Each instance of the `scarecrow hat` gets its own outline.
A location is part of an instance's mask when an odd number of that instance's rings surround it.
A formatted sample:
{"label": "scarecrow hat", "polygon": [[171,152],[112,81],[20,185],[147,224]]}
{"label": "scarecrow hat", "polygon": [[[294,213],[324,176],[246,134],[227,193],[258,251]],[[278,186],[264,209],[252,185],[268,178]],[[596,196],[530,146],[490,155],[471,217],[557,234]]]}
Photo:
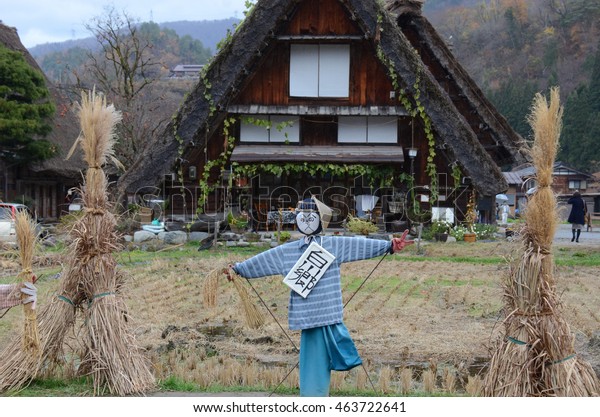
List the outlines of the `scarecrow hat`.
{"label": "scarecrow hat", "polygon": [[319,213],[320,220],[321,226],[324,230],[326,228],[331,220],[332,216],[332,209],[323,203],[319,200],[313,195],[309,198],[299,201],[296,208],[296,212],[305,211],[315,211]]}
{"label": "scarecrow hat", "polygon": [[323,229],[327,228],[330,221],[331,221],[332,215],[332,209],[323,203],[314,196],[311,196],[317,207],[318,212],[319,212]]}

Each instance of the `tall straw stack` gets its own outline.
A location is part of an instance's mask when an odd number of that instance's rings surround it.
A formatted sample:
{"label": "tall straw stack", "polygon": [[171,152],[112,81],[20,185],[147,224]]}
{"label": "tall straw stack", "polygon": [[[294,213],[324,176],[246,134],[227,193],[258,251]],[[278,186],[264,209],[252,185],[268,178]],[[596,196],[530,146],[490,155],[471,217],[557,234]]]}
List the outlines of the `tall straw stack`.
{"label": "tall straw stack", "polygon": [[116,220],[109,203],[107,190],[108,182],[102,167],[110,159],[114,159],[113,149],[116,141],[113,127],[120,121],[120,115],[112,105],[107,105],[104,96],[91,92],[83,95],[78,111],[81,123],[81,135],[77,142],[82,148],[88,166],[82,196],[84,204],[84,215],[73,225],[74,247],[70,272],[79,278],[79,291],[83,293],[88,306],[84,311],[85,330],[83,339],[84,349],[80,371],[93,376],[95,393],[105,391],[120,395],[142,393],[155,385],[149,362],[135,342],[122,294],[124,279],[118,270],[113,253],[119,249],[118,236],[115,230]]}
{"label": "tall straw stack", "polygon": [[[42,361],[43,345],[38,325],[39,319],[31,303],[23,305],[24,315],[24,324],[18,336],[13,338],[11,343],[0,355],[0,392],[12,389],[18,389],[24,386],[37,375]],[[35,221],[31,218],[27,212],[17,212],[15,218],[15,230],[17,238],[19,257],[22,269],[16,278],[21,285],[26,282],[34,282],[34,275],[32,270],[35,251],[38,240]]]}
{"label": "tall straw stack", "polygon": [[538,189],[529,200],[524,214],[525,222],[522,255],[512,266],[505,283],[505,305],[504,333],[497,343],[497,347],[491,358],[489,369],[484,380],[482,394],[488,396],[596,396],[600,394],[600,384],[591,366],[576,355],[574,347],[574,337],[568,325],[561,315],[561,303],[556,293],[552,253],[552,243],[557,224],[556,198],[551,188],[553,168],[558,146],[561,127],[562,109],[559,103],[559,91],[557,87],[550,90],[550,103],[540,94],[536,94],[529,120],[535,136],[531,152],[531,157],[537,173]]}
{"label": "tall straw stack", "polygon": [[[33,271],[33,259],[35,250],[38,240],[38,234],[36,230],[36,222],[31,217],[27,211],[18,211],[15,216],[15,231],[16,235],[22,271],[16,276],[21,285],[27,282],[35,284],[35,277]],[[32,355],[37,357],[40,352],[40,343],[37,324],[37,318],[33,303],[28,303],[23,305],[24,315],[24,324],[22,341],[23,345],[23,350]]]}
{"label": "tall straw stack", "polygon": [[[85,176],[85,184],[81,192],[84,203],[84,215],[74,224],[70,233],[73,239],[69,251],[71,255],[64,271],[56,298],[40,312],[38,319],[39,323],[40,345],[42,352],[38,361],[33,361],[30,356],[22,354],[14,345],[8,346],[0,366],[0,391],[21,388],[42,369],[52,369],[55,364],[66,363],[64,349],[68,335],[77,335],[81,348],[79,374],[93,376],[95,393],[107,392],[118,395],[140,394],[155,386],[155,380],[150,370],[150,363],[136,344],[123,298],[124,278],[117,268],[113,253],[120,248],[115,230],[116,220],[109,203],[106,177],[101,167],[113,157],[113,147],[115,142],[114,127],[120,120],[120,114],[99,95],[94,92],[83,95],[78,109],[81,125],[81,133],[70,153],[79,145],[83,148],[84,158],[89,167]],[[73,333],[78,313],[83,313],[82,327]]]}

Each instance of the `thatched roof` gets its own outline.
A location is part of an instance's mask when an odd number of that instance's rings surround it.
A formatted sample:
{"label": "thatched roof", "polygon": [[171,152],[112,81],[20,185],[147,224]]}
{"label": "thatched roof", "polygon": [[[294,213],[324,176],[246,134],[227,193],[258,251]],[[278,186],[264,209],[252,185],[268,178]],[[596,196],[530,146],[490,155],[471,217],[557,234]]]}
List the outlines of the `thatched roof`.
{"label": "thatched roof", "polygon": [[[57,146],[58,152],[54,157],[41,163],[30,166],[33,171],[47,171],[55,175],[73,178],[77,180],[81,178],[80,172],[85,166],[80,152],[75,153],[67,162],[65,158],[79,133],[79,123],[72,109],[72,102],[64,94],[45,77],[47,86],[56,109],[52,122],[52,132],[44,138]],[[11,50],[20,52],[31,66],[43,74],[43,72],[31,55],[21,42],[16,29],[5,25],[0,22],[0,43]]]}
{"label": "thatched roof", "polygon": [[[421,15],[419,1],[395,1],[388,4],[391,9],[405,14],[397,16],[389,12],[376,0],[343,0],[342,4],[375,47],[379,45],[387,59],[391,61],[408,94],[413,94],[417,74],[421,74],[420,89],[425,92],[420,99],[431,119],[438,146],[443,147],[446,153],[460,165],[465,175],[472,177],[474,186],[484,195],[494,195],[507,189],[507,184],[495,161],[481,144],[477,135],[415,51],[414,47],[403,33],[399,25],[402,16],[409,16],[409,23],[419,27],[425,43],[431,43],[430,47],[464,89],[469,99],[474,101],[473,108],[489,121],[489,129],[496,130],[499,146],[505,146],[506,162],[518,162],[523,158],[517,153],[519,138],[485,99],[473,82],[452,56],[435,31]],[[209,137],[226,115],[226,109],[244,81],[257,65],[261,54],[275,40],[279,27],[287,22],[300,0],[259,0],[225,47],[215,56],[206,73],[206,83],[201,80],[190,94],[172,122],[145,150],[120,180],[119,187],[121,191],[135,192],[139,188],[158,184],[165,174],[173,171],[180,147],[193,145],[202,149]],[[205,85],[210,85],[210,96],[217,111],[211,115],[210,104],[205,98]]]}

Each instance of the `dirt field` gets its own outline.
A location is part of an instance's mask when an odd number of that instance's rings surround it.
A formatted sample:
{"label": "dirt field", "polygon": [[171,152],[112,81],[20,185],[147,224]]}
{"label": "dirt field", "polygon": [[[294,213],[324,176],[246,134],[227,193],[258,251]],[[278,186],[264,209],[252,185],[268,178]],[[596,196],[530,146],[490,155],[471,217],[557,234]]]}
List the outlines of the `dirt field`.
{"label": "dirt field", "polygon": [[[508,275],[508,260],[518,251],[518,245],[503,240],[495,242],[432,244],[425,246],[425,255],[416,255],[414,246],[400,254],[387,256],[345,309],[345,321],[369,370],[391,369],[395,373],[404,368],[418,369],[452,367],[465,382],[467,375],[477,374],[489,357],[489,348],[502,330],[500,319],[503,305],[501,281]],[[287,331],[287,303],[289,292],[280,277],[252,280],[252,285],[291,338],[291,342],[265,308],[260,306],[267,322],[261,329],[252,330],[245,325],[239,299],[232,285],[222,280],[216,309],[207,309],[202,302],[203,277],[214,268],[252,255],[221,251],[214,253],[192,251],[184,256],[155,256],[143,261],[130,260],[126,255],[121,255],[124,272],[129,275],[128,304],[140,345],[147,349],[153,359],[157,376],[164,378],[173,375],[207,386],[214,377],[225,383],[229,377],[233,383],[265,382],[265,369],[273,369],[271,385],[281,379],[282,374],[296,363],[298,356],[292,344],[299,345],[299,332]],[[600,282],[597,266],[558,266],[556,270],[557,287],[564,303],[563,313],[577,337],[577,350],[597,366],[600,362],[597,355],[600,346]],[[369,260],[343,265],[343,296],[348,300],[379,261]],[[11,311],[0,322],[0,349],[12,338],[14,328],[20,323],[20,311]],[[597,247],[581,245],[575,248],[554,246],[561,259],[585,256],[596,251]],[[59,281],[46,279],[41,284],[41,303],[52,295]],[[212,369],[220,366],[233,366],[229,371]],[[258,297],[253,295],[255,303],[261,303]],[[238,374],[248,372],[241,380]]]}

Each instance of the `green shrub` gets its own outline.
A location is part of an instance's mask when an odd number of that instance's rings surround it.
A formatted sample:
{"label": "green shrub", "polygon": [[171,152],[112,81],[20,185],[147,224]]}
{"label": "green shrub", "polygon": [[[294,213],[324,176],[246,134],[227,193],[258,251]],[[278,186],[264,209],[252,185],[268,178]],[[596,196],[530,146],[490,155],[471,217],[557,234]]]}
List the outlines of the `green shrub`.
{"label": "green shrub", "polygon": [[346,221],[346,229],[350,232],[364,235],[368,235],[369,233],[373,233],[378,231],[378,226],[369,221],[360,219],[351,215],[349,215]]}

